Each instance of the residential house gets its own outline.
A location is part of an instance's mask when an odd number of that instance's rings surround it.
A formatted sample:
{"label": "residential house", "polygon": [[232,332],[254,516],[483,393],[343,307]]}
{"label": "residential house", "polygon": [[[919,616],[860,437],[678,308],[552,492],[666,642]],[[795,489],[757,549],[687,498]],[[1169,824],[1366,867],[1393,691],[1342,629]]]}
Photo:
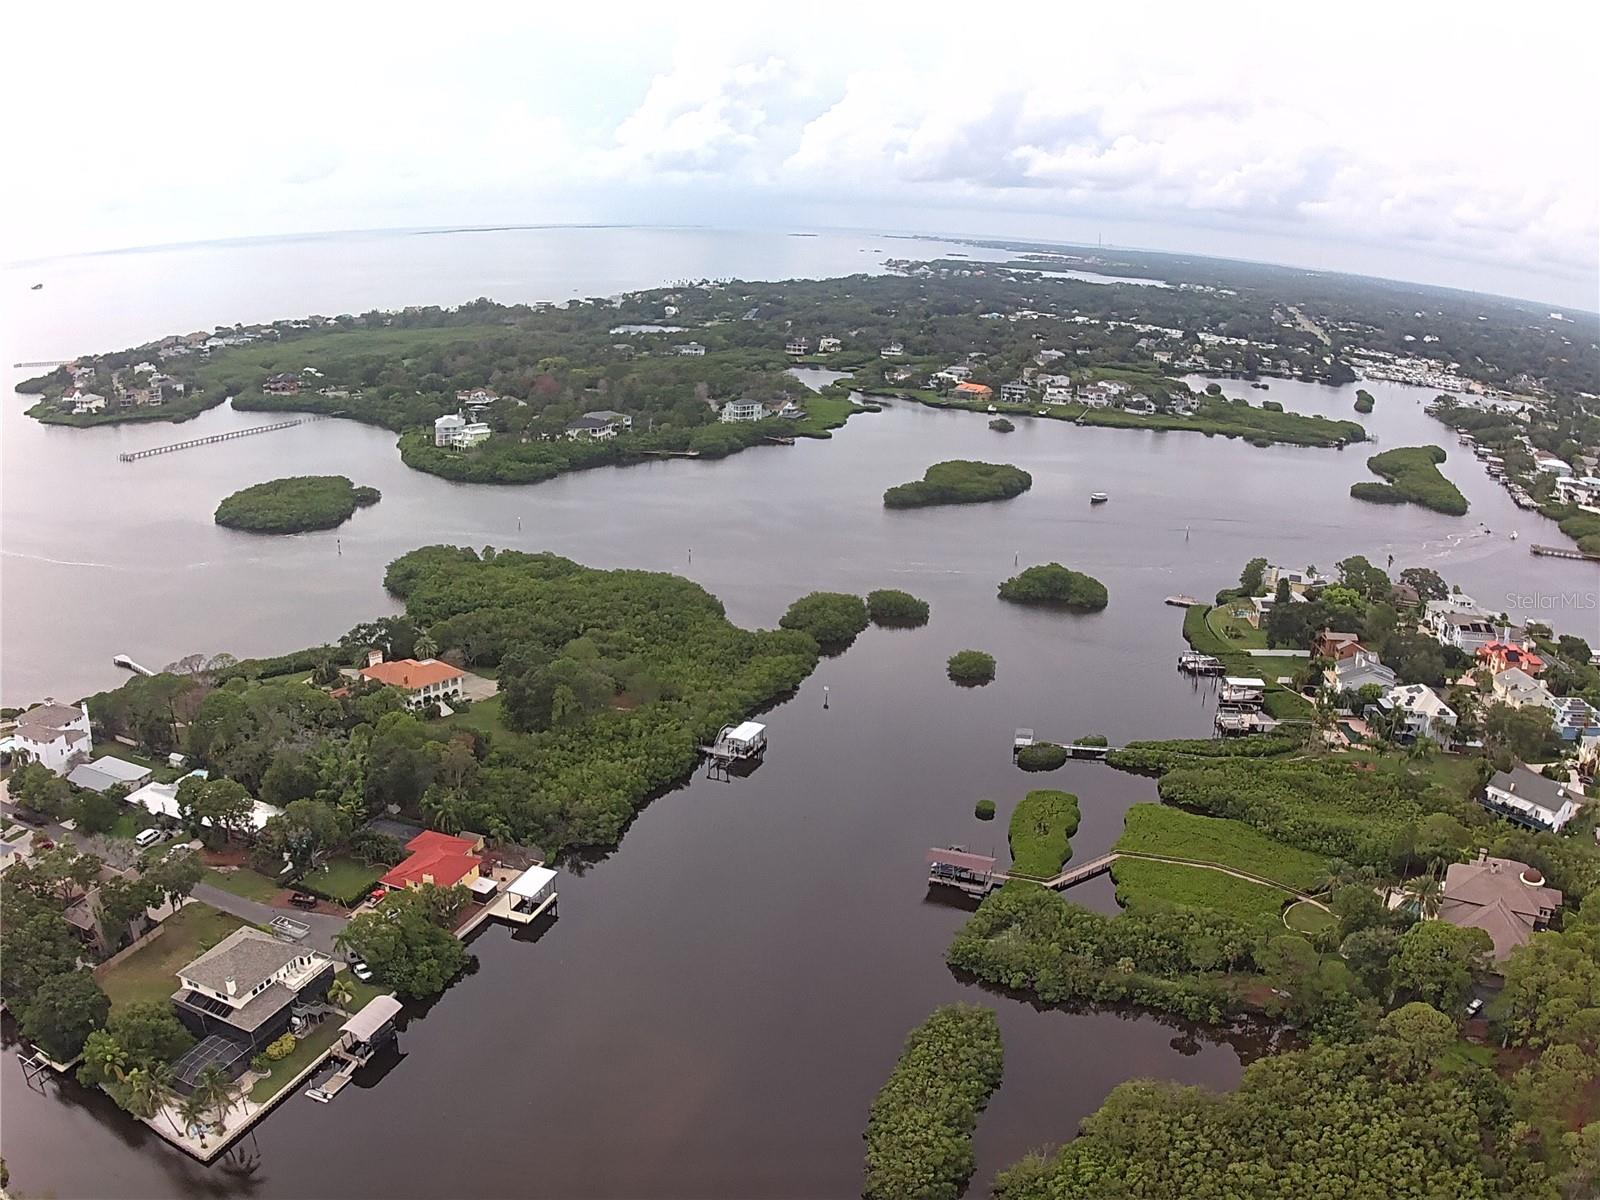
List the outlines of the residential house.
{"label": "residential house", "polygon": [[1549,455],[1535,454],[1534,459],[1534,465],[1537,471],[1563,477],[1573,475],[1573,467],[1564,460]]}
{"label": "residential house", "polygon": [[1483,850],[1474,862],[1450,864],[1446,871],[1438,918],[1455,926],[1483,929],[1492,940],[1492,958],[1497,962],[1504,962],[1516,948],[1528,942],[1534,933],[1547,928],[1564,901],[1562,892],[1545,885],[1542,873],[1526,863],[1490,856]]}
{"label": "residential house", "polygon": [[1029,388],[1025,382],[1018,380],[1005,383],[1001,388],[1001,398],[1004,402],[1018,404],[1026,404],[1029,400]]}
{"label": "residential house", "polygon": [[1519,669],[1531,676],[1538,676],[1545,668],[1544,660],[1532,648],[1532,642],[1520,639],[1513,640],[1503,631],[1500,637],[1478,648],[1475,655],[1495,674],[1514,668]]}
{"label": "residential house", "polygon": [[[182,779],[172,783],[150,782],[128,795],[126,801],[129,805],[143,808],[152,815],[173,822],[182,820],[182,811],[177,798]],[[282,809],[253,798],[251,811],[244,823],[249,833],[258,833],[272,817],[281,815]],[[197,768],[183,778],[207,778],[210,772]],[[212,825],[211,818],[203,818],[201,823],[205,828]]]}
{"label": "residential house", "polygon": [[1338,694],[1353,693],[1368,685],[1376,685],[1386,692],[1395,687],[1398,682],[1394,672],[1380,661],[1378,655],[1370,650],[1361,649],[1326,669],[1324,675],[1325,684]]}
{"label": "residential house", "polygon": [[475,446],[489,439],[491,432],[488,424],[480,422],[470,422],[461,414],[447,414],[435,419],[435,446],[460,449]]}
{"label": "residential house", "polygon": [[74,391],[64,395],[62,399],[63,405],[70,404],[73,415],[80,415],[103,411],[106,407],[107,401],[104,395],[90,391]]}
{"label": "residential house", "polygon": [[963,364],[954,364],[932,375],[932,380],[954,384],[958,384],[971,378],[972,368]]}
{"label": "residential house", "polygon": [[1270,564],[1263,570],[1262,581],[1262,591],[1269,595],[1275,594],[1280,581],[1287,581],[1291,595],[1302,597],[1311,589],[1328,585],[1333,581],[1328,577],[1316,572],[1313,568],[1295,569]]}
{"label": "residential house", "polygon": [[734,423],[759,421],[767,415],[765,406],[761,400],[744,398],[726,401],[720,411],[719,421],[723,423]]}
{"label": "residential house", "polygon": [[59,775],[65,774],[76,764],[85,760],[93,748],[87,705],[69,706],[48,701],[21,714],[11,735],[14,740],[13,754],[22,756],[24,760],[40,764]]}
{"label": "residential house", "polygon": [[301,382],[298,374],[293,372],[284,372],[271,375],[262,385],[262,391],[271,394],[297,394],[301,387]]}
{"label": "residential house", "polygon": [[362,678],[397,688],[406,693],[406,705],[413,709],[464,697],[465,674],[461,669],[443,661],[431,658],[425,660],[407,659],[384,661],[380,650],[369,652],[369,664],[359,672]]}
{"label": "residential house", "polygon": [[1578,742],[1584,738],[1600,735],[1600,712],[1580,696],[1553,697],[1551,703],[1556,731],[1563,741]]}
{"label": "residential house", "polygon": [[766,406],[770,415],[776,416],[783,419],[796,420],[806,417],[807,413],[803,407],[791,399],[786,399],[782,401],[773,401]]}
{"label": "residential house", "polygon": [[1559,477],[1555,482],[1554,497],[1564,503],[1575,503],[1581,506],[1600,506],[1600,477],[1592,475]]}
{"label": "residential house", "polygon": [[401,889],[429,884],[444,887],[459,885],[470,887],[479,877],[482,865],[483,838],[475,834],[455,836],[427,829],[407,842],[408,857],[384,874],[380,881],[385,887]]}
{"label": "residential house", "polygon": [[897,358],[903,356],[905,351],[903,345],[898,341],[892,341],[880,349],[880,356],[884,358]]}
{"label": "residential house", "polygon": [[498,394],[490,389],[482,388],[476,388],[467,390],[457,391],[456,398],[459,406],[467,410],[480,411],[492,406],[499,398]]}
{"label": "residential house", "polygon": [[1042,367],[1066,357],[1065,352],[1057,349],[1041,349],[1035,356],[1035,362]]}
{"label": "residential house", "polygon": [[218,1062],[233,1078],[242,1073],[249,1059],[287,1031],[294,1007],[322,1001],[334,977],[334,962],[325,954],[244,926],[175,972],[180,986],[171,997],[179,1020],[203,1042],[186,1056],[177,1072],[179,1089],[192,1088],[200,1068],[210,1062]]}
{"label": "residential house", "polygon": [[585,413],[567,425],[565,432],[568,439],[607,440],[632,429],[632,416],[612,410],[598,410]]}
{"label": "residential house", "polygon": [[1521,669],[1513,667],[1493,676],[1492,694],[1496,702],[1519,708],[1532,704],[1554,708],[1554,698],[1544,685]]}
{"label": "residential house", "polygon": [[826,335],[819,338],[817,348],[818,354],[826,354],[836,352],[842,349],[842,342],[840,338]]}
{"label": "residential house", "polygon": [[83,763],[73,768],[67,776],[68,782],[77,787],[103,793],[117,786],[136,788],[150,781],[153,769],[108,754],[90,763]]}
{"label": "residential house", "polygon": [[993,391],[989,386],[969,381],[965,381],[956,385],[952,390],[952,396],[959,400],[988,404],[994,397]]}
{"label": "residential house", "polygon": [[1398,739],[1410,742],[1423,736],[1446,745],[1452,739],[1457,721],[1457,714],[1437,693],[1423,683],[1395,686],[1378,702],[1377,707],[1384,711],[1400,712],[1404,721],[1395,733]]}
{"label": "residential house", "polygon": [[1582,798],[1567,785],[1549,779],[1523,765],[1518,765],[1510,771],[1497,773],[1488,781],[1480,801],[1484,807],[1520,825],[1533,829],[1560,832],[1582,807]]}
{"label": "residential house", "polygon": [[1402,610],[1417,610],[1421,605],[1421,595],[1415,587],[1402,581],[1398,581],[1391,584],[1390,600],[1398,608]]}
{"label": "residential house", "polygon": [[697,357],[705,355],[706,349],[703,345],[697,342],[690,342],[678,346],[676,349],[677,354],[684,356],[693,356]]}
{"label": "residential house", "polygon": [[1311,655],[1337,662],[1349,657],[1364,649],[1357,634],[1325,629],[1318,633],[1311,646]]}
{"label": "residential house", "polygon": [[794,337],[787,340],[784,351],[790,356],[799,357],[807,355],[810,351],[810,343],[808,339],[803,337]]}
{"label": "residential house", "polygon": [[1466,601],[1467,607],[1454,607],[1454,600],[1428,602],[1423,622],[1424,627],[1441,645],[1452,646],[1470,655],[1496,639],[1495,627],[1488,616],[1477,610],[1470,600]]}

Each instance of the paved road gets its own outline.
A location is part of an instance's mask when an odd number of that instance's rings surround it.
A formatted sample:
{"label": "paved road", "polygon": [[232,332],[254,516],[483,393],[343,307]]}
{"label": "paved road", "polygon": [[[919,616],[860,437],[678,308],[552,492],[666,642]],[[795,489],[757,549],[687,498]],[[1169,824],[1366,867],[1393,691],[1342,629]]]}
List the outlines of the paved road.
{"label": "paved road", "polygon": [[339,958],[343,958],[333,947],[334,938],[347,924],[347,918],[334,915],[274,907],[238,896],[214,885],[201,881],[191,894],[196,899],[255,924],[268,924],[274,917],[286,915],[310,927],[310,932],[301,943]]}

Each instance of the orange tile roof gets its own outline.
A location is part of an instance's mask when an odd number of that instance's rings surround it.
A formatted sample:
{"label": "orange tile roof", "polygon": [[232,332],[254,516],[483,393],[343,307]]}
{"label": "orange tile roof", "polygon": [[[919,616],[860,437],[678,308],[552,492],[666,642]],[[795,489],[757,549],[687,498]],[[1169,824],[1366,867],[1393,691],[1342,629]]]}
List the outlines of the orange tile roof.
{"label": "orange tile roof", "polygon": [[453,836],[430,830],[419,834],[407,844],[411,856],[384,874],[379,882],[389,887],[403,888],[430,881],[440,887],[448,887],[458,883],[482,863],[474,851],[477,844],[475,839]]}
{"label": "orange tile roof", "polygon": [[971,394],[992,394],[992,388],[986,385],[968,382],[963,382],[958,384],[954,390],[957,392],[963,392]]}
{"label": "orange tile roof", "polygon": [[464,672],[448,663],[433,659],[422,661],[411,659],[404,659],[380,663],[361,670],[362,677],[411,691],[462,676]]}

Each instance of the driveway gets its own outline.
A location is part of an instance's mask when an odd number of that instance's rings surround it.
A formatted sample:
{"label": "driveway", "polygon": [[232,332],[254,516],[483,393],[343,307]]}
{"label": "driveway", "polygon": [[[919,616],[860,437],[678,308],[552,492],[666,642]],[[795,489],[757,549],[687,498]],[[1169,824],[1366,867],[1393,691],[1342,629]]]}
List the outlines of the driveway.
{"label": "driveway", "polygon": [[300,942],[337,958],[342,957],[335,950],[334,939],[346,926],[348,919],[344,917],[289,908],[278,908],[243,898],[216,886],[202,881],[194,887],[193,898],[258,925],[268,925],[275,917],[286,916],[309,927],[311,932]]}

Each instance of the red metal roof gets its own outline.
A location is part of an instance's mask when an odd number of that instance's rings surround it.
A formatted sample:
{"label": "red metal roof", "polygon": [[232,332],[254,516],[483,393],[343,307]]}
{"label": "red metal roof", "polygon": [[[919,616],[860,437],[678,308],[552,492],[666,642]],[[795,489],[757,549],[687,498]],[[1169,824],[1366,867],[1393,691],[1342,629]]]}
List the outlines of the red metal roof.
{"label": "red metal roof", "polygon": [[402,888],[428,882],[444,887],[456,885],[482,863],[475,852],[476,839],[454,836],[430,830],[419,834],[407,844],[411,856],[384,874],[380,881],[385,886]]}

